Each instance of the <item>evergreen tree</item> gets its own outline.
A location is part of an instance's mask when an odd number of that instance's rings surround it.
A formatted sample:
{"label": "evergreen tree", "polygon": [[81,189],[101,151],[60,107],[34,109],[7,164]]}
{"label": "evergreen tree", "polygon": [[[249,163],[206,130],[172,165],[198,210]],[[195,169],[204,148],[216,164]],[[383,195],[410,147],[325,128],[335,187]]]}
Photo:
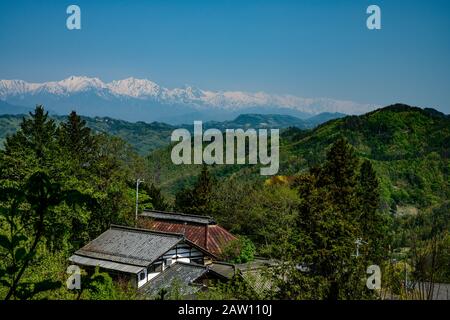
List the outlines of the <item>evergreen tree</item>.
{"label": "evergreen tree", "polygon": [[37,170],[53,171],[53,175],[55,175],[54,165],[58,151],[56,140],[55,141],[56,126],[53,120],[48,117],[48,112],[45,112],[43,106],[36,106],[34,112],[30,112],[30,118],[23,118],[20,128],[15,134],[6,138],[5,147],[4,151],[1,153],[0,170],[1,179],[7,179],[18,185]]}
{"label": "evergreen tree", "polygon": [[[37,106],[34,112],[30,113],[30,117],[24,118],[19,131],[7,138],[4,151],[0,151],[0,185],[11,185],[20,189],[24,182],[37,171],[46,173],[51,181],[59,184],[63,190],[76,190],[82,194],[89,195],[94,201],[89,204],[72,209],[63,203],[51,209],[44,234],[46,246],[51,250],[69,250],[73,247],[77,248],[102,232],[112,223],[128,223],[133,208],[134,194],[127,184],[132,179],[134,167],[134,152],[122,140],[104,135],[94,135],[83,120],[74,112],[58,127],[41,105]],[[29,218],[25,212],[21,218],[25,223]],[[32,233],[32,225],[28,223],[24,226]]]}
{"label": "evergreen tree", "polygon": [[[162,194],[160,188],[157,188],[153,183],[149,186],[145,183],[142,188],[144,192],[148,195],[150,199],[146,202],[151,203],[154,210],[166,211],[169,209],[169,205]],[[143,201],[142,205],[143,204],[147,203]]]}
{"label": "evergreen tree", "polygon": [[[326,162],[320,167],[313,168],[309,173],[298,178],[297,183],[300,201],[296,223],[297,231],[292,241],[297,244],[297,250],[292,259],[292,268],[287,268],[290,272],[289,280],[282,284],[283,289],[280,293],[282,298],[344,299],[360,297],[367,293],[362,280],[365,272],[365,266],[363,257],[355,257],[355,242],[360,234],[359,224],[356,218],[359,216],[357,193],[357,178],[358,160],[348,142],[343,139],[338,139],[332,146],[327,155]],[[309,274],[299,270],[298,265],[309,270]],[[312,284],[321,290],[310,292]]]}
{"label": "evergreen tree", "polygon": [[318,187],[324,187],[329,191],[332,202],[343,210],[354,212],[356,208],[355,197],[356,177],[356,173],[359,163],[359,159],[355,156],[353,148],[345,138],[339,138],[332,146],[327,155],[326,162],[318,173]]}
{"label": "evergreen tree", "polygon": [[387,244],[389,224],[389,215],[380,211],[380,196],[378,179],[370,161],[364,160],[361,166],[358,178],[358,190],[357,197],[360,208],[360,217],[358,221],[360,225],[361,238],[367,243],[367,253],[370,259],[375,263],[381,263],[382,259],[386,256],[387,250]]}
{"label": "evergreen tree", "polygon": [[81,119],[81,117],[77,115],[75,111],[72,111],[68,117],[66,122],[61,122],[58,132],[58,141],[64,150],[69,160],[74,161],[76,166],[75,171],[79,172],[81,168],[86,168],[92,165],[93,158],[95,154],[96,146],[96,142],[95,138],[92,134],[90,128],[86,127],[86,121]]}
{"label": "evergreen tree", "polygon": [[212,193],[215,183],[215,179],[209,172],[205,164],[193,188],[187,188],[182,190],[176,194],[175,207],[177,211],[180,211],[188,214],[205,215],[214,216],[214,211],[212,201]]}

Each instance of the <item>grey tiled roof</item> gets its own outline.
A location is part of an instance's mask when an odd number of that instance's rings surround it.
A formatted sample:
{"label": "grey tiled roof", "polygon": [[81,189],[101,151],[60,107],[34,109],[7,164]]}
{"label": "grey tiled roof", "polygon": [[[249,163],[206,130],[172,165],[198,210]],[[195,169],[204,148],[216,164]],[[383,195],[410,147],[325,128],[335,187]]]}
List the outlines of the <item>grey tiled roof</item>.
{"label": "grey tiled roof", "polygon": [[199,290],[200,286],[196,285],[193,286],[192,283],[208,271],[205,266],[196,264],[177,262],[169,266],[169,267],[157,276],[145,284],[140,290],[141,293],[150,297],[156,296],[163,289],[169,290],[170,287],[176,284],[182,294],[186,295],[195,293]]}
{"label": "grey tiled roof", "polygon": [[254,260],[246,263],[238,264],[234,264],[223,262],[215,261],[208,267],[213,271],[221,275],[226,278],[230,279],[237,273],[239,273],[256,270],[262,270],[266,267],[269,267],[277,265],[277,261],[263,258],[255,257]]}
{"label": "grey tiled roof", "polygon": [[433,300],[450,300],[450,284],[435,284],[435,287],[433,291]]}
{"label": "grey tiled roof", "polygon": [[68,259],[73,263],[84,266],[94,267],[98,266],[105,269],[123,272],[128,273],[137,274],[142,271],[145,267],[136,266],[114,262],[103,260],[96,259],[87,257],[79,256],[75,254]]}
{"label": "grey tiled roof", "polygon": [[275,266],[280,263],[276,261],[275,260],[257,257],[256,257],[251,261],[246,263],[238,264],[235,265],[238,270],[243,271],[247,271],[251,270],[260,269],[267,267],[271,267]]}
{"label": "grey tiled roof", "polygon": [[420,283],[415,283],[414,286],[416,290],[417,290],[421,289],[422,293],[422,297],[418,297],[419,299],[423,299],[428,296],[427,295],[431,293],[432,294],[430,298],[432,300],[450,300],[450,284],[440,283],[436,283],[432,284],[427,282],[424,282]]}
{"label": "grey tiled roof", "polygon": [[74,253],[79,256],[131,265],[144,267],[149,265],[185,238],[180,234],[173,234],[147,230],[117,226],[111,226],[111,228],[89,243]]}
{"label": "grey tiled roof", "polygon": [[210,269],[223,277],[227,279],[230,279],[234,277],[236,273],[236,269],[234,265],[233,264],[222,262],[216,261],[209,265]]}
{"label": "grey tiled roof", "polygon": [[140,216],[153,218],[154,219],[158,219],[174,221],[185,222],[195,223],[202,224],[216,224],[212,218],[208,216],[190,215],[182,213],[170,212],[159,211],[153,210],[145,210]]}

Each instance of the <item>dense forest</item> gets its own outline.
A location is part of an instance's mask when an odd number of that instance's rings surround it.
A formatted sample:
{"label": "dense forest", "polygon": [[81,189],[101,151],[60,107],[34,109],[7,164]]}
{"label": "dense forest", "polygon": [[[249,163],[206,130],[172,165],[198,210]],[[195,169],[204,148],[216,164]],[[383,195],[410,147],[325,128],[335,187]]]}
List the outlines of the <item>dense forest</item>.
{"label": "dense forest", "polygon": [[[0,297],[10,299],[140,299],[127,283],[114,283],[106,273],[85,274],[83,291],[71,292],[65,286],[67,259],[73,252],[108,228],[110,223],[134,226],[135,179],[143,179],[140,208],[151,208],[211,216],[239,238],[224,251],[223,260],[245,262],[258,255],[279,261],[277,267],[266,270],[266,289],[256,292],[238,280],[213,288],[198,298],[211,299],[229,298],[244,299],[351,299],[412,298],[404,283],[405,273],[416,283],[450,283],[450,162],[450,117],[433,110],[394,105],[360,116],[352,116],[331,120],[313,129],[288,128],[282,131],[279,175],[268,179],[259,175],[259,166],[241,165],[219,165],[211,167],[202,165],[174,166],[170,159],[170,126],[155,123],[151,128],[140,122],[125,131],[106,132],[107,122],[96,130],[74,112],[64,118],[50,117],[40,105],[28,116],[21,119],[19,130],[8,129],[0,157]],[[383,275],[382,290],[377,292],[366,288],[367,266],[380,265]],[[430,298],[434,287],[426,287],[413,298]],[[139,130],[146,131],[147,142],[139,141]],[[1,121],[17,121],[17,117],[5,117]]]}
{"label": "dense forest", "polygon": [[[179,127],[159,122],[146,123],[144,122],[137,122],[133,123],[122,120],[114,119],[107,117],[89,117],[81,116],[81,119],[86,122],[86,126],[91,129],[94,133],[104,133],[118,137],[130,144],[139,155],[145,156],[150,152],[169,144],[171,132]],[[312,128],[329,120],[339,118],[345,115],[338,113],[323,113],[304,120],[292,116],[284,115],[256,114],[244,114],[231,121],[225,121],[221,122],[213,121],[208,121],[202,124],[205,129],[212,128],[223,130],[227,128],[241,129],[252,128],[256,129],[263,128],[283,128],[293,127],[305,129]],[[7,136],[13,134],[19,129],[23,116],[12,114],[3,114],[3,112],[9,110],[0,110],[0,149],[2,149]],[[65,121],[65,117],[56,115],[49,113],[51,118],[57,124]],[[192,131],[193,129],[192,124],[186,124],[179,126]],[[2,102],[0,99],[0,107]]]}

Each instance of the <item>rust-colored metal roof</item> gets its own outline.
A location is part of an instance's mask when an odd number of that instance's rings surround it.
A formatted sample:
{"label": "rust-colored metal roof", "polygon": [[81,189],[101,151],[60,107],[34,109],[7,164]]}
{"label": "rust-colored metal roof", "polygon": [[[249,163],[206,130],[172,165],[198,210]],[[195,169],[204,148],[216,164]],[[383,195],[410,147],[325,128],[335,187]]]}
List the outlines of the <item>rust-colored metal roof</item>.
{"label": "rust-colored metal roof", "polygon": [[177,221],[166,221],[155,218],[152,219],[141,217],[140,222],[140,226],[153,230],[184,234],[187,239],[200,247],[216,256],[220,256],[225,245],[231,241],[236,239],[236,237],[220,226],[216,224],[210,225],[206,224],[204,225],[200,225],[186,222],[182,223]]}
{"label": "rust-colored metal roof", "polygon": [[231,241],[235,240],[237,238],[222,227],[218,225],[209,225],[208,228],[208,237],[207,250],[212,252],[217,254],[215,255],[220,255],[224,247]]}
{"label": "rust-colored metal roof", "polygon": [[197,245],[202,247],[206,249],[206,245],[205,226],[197,225],[191,225],[180,223],[153,220],[150,224],[150,229],[155,230],[167,232],[171,232],[184,234],[186,238]]}

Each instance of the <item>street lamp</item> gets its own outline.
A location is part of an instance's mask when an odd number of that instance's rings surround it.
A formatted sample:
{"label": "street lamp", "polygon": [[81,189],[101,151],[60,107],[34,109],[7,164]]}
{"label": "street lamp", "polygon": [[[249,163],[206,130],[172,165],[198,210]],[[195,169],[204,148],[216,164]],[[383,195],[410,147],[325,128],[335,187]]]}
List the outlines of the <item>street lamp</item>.
{"label": "street lamp", "polygon": [[138,211],[139,195],[139,184],[145,181],[137,178],[136,185],[136,203],[135,220],[135,226],[137,227],[138,215]]}

